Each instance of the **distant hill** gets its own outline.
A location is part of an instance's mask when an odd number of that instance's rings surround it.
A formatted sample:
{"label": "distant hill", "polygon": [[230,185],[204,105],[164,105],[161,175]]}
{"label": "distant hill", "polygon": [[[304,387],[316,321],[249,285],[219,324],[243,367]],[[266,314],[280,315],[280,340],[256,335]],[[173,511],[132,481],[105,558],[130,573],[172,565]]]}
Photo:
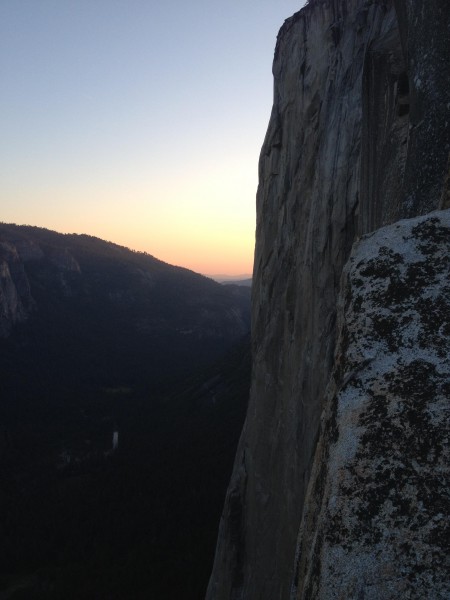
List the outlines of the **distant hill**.
{"label": "distant hill", "polygon": [[134,252],[126,248],[87,235],[64,235],[38,228],[0,224],[0,335],[3,339],[0,348],[13,358],[17,367],[31,360],[39,366],[39,374],[27,368],[28,379],[34,379],[33,389],[40,388],[39,383],[46,374],[57,371],[60,382],[70,379],[76,369],[78,383],[104,387],[145,385],[151,387],[159,386],[165,379],[183,375],[217,358],[249,330],[249,294],[240,288],[228,288],[192,271],[166,264],[147,254]]}
{"label": "distant hill", "polygon": [[252,274],[234,275],[227,275],[221,274],[223,275],[217,274],[219,275],[212,275],[211,278],[215,281],[222,284],[231,285],[243,286],[247,287],[251,287],[252,283]]}
{"label": "distant hill", "polygon": [[252,285],[252,278],[247,278],[249,279],[235,280],[226,280],[220,281],[218,282],[229,286],[233,285],[245,287],[251,287]]}
{"label": "distant hill", "polygon": [[209,276],[214,280],[220,283],[235,283],[241,281],[251,280],[253,274],[249,273],[244,274],[231,275],[227,274],[217,274]]}
{"label": "distant hill", "polygon": [[188,600],[203,597],[213,557],[216,531],[246,405],[250,375],[250,289],[235,285],[225,286],[186,269],[174,267],[144,254],[87,235],[65,235],[34,227],[0,224],[0,532],[0,598],[172,598],[174,590]]}

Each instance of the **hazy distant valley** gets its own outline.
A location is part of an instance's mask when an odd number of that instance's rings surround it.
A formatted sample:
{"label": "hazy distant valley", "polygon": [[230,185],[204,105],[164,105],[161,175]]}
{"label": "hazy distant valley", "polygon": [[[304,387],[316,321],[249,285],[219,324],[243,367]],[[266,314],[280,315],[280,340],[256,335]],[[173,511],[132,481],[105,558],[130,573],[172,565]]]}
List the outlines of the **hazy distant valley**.
{"label": "hazy distant valley", "polygon": [[203,596],[211,566],[219,516],[246,407],[250,374],[250,286],[224,285],[185,269],[171,266],[152,257],[88,236],[64,235],[42,229],[1,224],[0,229],[0,360],[1,402],[0,406],[1,548],[0,598],[99,598],[148,597],[149,590],[160,598],[171,597],[178,584],[186,599]]}

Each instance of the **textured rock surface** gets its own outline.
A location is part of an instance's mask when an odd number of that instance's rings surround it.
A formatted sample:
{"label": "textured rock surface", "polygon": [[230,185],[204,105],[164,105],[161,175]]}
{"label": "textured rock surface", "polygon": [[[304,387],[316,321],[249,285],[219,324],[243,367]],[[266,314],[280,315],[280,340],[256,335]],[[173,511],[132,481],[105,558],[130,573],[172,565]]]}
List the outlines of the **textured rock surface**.
{"label": "textured rock surface", "polygon": [[365,57],[372,41],[396,29],[394,8],[385,2],[374,2],[367,6],[357,0],[346,0],[338,2],[314,2],[288,20],[280,31],[273,66],[275,81],[274,105],[260,160],[257,205],[257,235],[253,297],[253,380],[250,404],[221,525],[215,565],[207,598],[287,598],[291,584],[296,537],[301,516],[302,500],[318,431],[321,402],[331,369],[334,349],[335,308],[341,270],[349,254],[359,220],[363,76]]}
{"label": "textured rock surface", "polygon": [[440,192],[443,178],[448,170],[447,163],[450,151],[450,49],[449,39],[450,17],[450,3],[442,0],[395,0],[409,81],[410,119],[407,162],[405,174],[405,193],[403,203],[403,215],[414,216],[437,208],[436,203],[441,196]]}
{"label": "textured rock surface", "polygon": [[34,301],[31,295],[29,282],[25,272],[22,260],[17,248],[14,244],[5,240],[0,241],[0,337],[7,336],[14,324],[25,320],[34,306]]}
{"label": "textured rock surface", "polygon": [[387,226],[356,244],[343,276],[342,303],[339,314],[339,337],[334,375],[330,385],[322,432],[314,463],[298,554],[297,593],[292,597],[304,599],[361,598],[368,600],[403,598],[432,598],[436,600],[450,597],[449,567],[450,533],[449,529],[450,497],[447,486],[450,474],[450,363],[450,214],[449,210]]}
{"label": "textured rock surface", "polygon": [[36,307],[36,303],[32,295],[30,282],[26,270],[26,263],[49,260],[59,270],[58,277],[60,285],[70,296],[70,286],[65,279],[65,272],[71,272],[80,273],[80,266],[67,249],[55,248],[44,245],[45,253],[37,242],[22,235],[13,228],[7,229],[0,230],[0,337],[7,337],[16,323],[26,321],[30,314]]}
{"label": "textured rock surface", "polygon": [[[445,34],[448,3],[399,0],[395,8],[392,0],[314,0],[284,23],[278,38],[273,67],[275,82],[273,111],[260,157],[252,324],[253,348],[253,380],[248,412],[221,521],[214,567],[207,594],[208,600],[235,599],[288,599],[293,575],[296,539],[318,431],[323,398],[333,364],[337,296],[341,274],[355,237],[402,218],[436,209],[447,197],[442,183],[448,170],[448,85],[449,63],[446,59],[448,44]],[[424,48],[428,37],[430,54]]]}

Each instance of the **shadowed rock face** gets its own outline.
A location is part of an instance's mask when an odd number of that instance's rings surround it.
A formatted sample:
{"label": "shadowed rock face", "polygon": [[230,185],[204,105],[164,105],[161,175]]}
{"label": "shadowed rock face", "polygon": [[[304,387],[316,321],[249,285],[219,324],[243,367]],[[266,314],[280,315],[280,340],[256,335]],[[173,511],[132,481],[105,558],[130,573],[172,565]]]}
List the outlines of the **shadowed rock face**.
{"label": "shadowed rock face", "polygon": [[450,511],[447,483],[450,475],[450,448],[448,438],[450,379],[450,210],[388,226],[356,243],[343,275],[342,301],[339,312],[339,336],[334,374],[329,387],[322,433],[315,458],[298,550],[297,599],[363,598],[369,600],[404,598],[448,598],[450,594],[447,559],[449,534],[447,516]]}
{"label": "shadowed rock face", "polygon": [[6,240],[0,240],[0,338],[8,335],[15,323],[25,321],[30,312],[34,307],[34,301],[31,295],[29,282],[25,272],[24,267],[19,249],[12,243]]}
{"label": "shadowed rock face", "polygon": [[436,208],[441,196],[443,178],[448,171],[448,164],[450,149],[450,87],[449,83],[450,71],[450,49],[449,40],[450,4],[441,0],[395,0],[409,83],[410,119],[407,160],[404,184],[403,214],[408,217],[427,212]]}
{"label": "shadowed rock face", "polygon": [[[220,526],[215,563],[208,590],[207,599],[284,599],[290,596],[297,536],[317,438],[324,395],[333,365],[336,311],[340,278],[355,237],[402,218],[438,208],[443,196],[443,182],[447,169],[449,131],[441,110],[447,101],[448,90],[439,84],[432,95],[417,92],[417,78],[430,83],[437,80],[435,64],[428,79],[423,60],[415,57],[414,40],[422,40],[446,11],[439,2],[429,10],[416,10],[408,0],[397,2],[397,12],[391,0],[315,0],[285,22],[279,33],[273,67],[275,84],[273,109],[260,158],[257,203],[257,227],[252,308],[253,374],[249,407]],[[450,70],[443,60],[442,24],[428,42],[444,77]],[[417,135],[419,114],[424,118],[422,125],[431,132],[441,125],[440,149],[428,150],[431,136]],[[426,168],[427,178],[415,176]]]}

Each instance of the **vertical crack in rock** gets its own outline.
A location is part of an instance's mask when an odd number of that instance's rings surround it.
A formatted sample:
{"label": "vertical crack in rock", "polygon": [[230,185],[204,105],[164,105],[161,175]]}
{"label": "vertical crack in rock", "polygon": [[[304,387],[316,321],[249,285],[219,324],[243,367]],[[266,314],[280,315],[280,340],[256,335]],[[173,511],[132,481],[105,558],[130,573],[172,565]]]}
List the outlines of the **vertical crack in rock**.
{"label": "vertical crack in rock", "polygon": [[405,176],[405,188],[402,204],[402,215],[409,217],[428,212],[437,208],[441,193],[442,182],[447,172],[450,149],[450,49],[449,38],[450,16],[450,3],[442,0],[394,0],[397,13],[409,84],[409,136]]}
{"label": "vertical crack in rock", "polygon": [[372,231],[381,225],[396,221],[401,214],[401,208],[403,181],[408,145],[409,123],[409,85],[396,18],[394,23],[385,29],[377,39],[373,40],[367,49],[363,74],[363,114],[362,137],[361,217],[360,232]]}

